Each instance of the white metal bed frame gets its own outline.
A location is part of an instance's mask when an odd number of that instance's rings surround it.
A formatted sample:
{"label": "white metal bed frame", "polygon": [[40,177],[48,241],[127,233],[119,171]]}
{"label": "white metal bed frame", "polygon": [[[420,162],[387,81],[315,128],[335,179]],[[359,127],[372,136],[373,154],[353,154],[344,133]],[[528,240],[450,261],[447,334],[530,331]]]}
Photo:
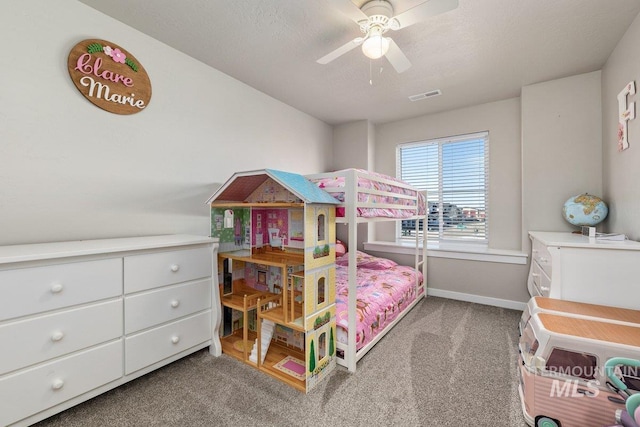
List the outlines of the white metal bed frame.
{"label": "white metal bed frame", "polygon": [[[427,294],[427,220],[428,210],[425,205],[425,215],[418,215],[419,192],[424,194],[426,203],[426,191],[420,191],[405,183],[369,174],[365,171],[353,169],[348,169],[339,171],[319,174],[307,175],[306,178],[313,180],[337,177],[345,177],[345,187],[322,188],[329,193],[344,193],[344,202],[337,206],[345,208],[345,217],[336,217],[336,223],[348,224],[348,240],[355,250],[349,250],[348,285],[349,290],[348,299],[348,344],[337,342],[337,349],[344,351],[344,359],[337,358],[337,363],[345,367],[351,372],[355,372],[357,362]],[[415,269],[423,273],[423,280],[420,284],[417,272],[415,287],[416,299],[399,314],[397,318],[376,335],[373,340],[356,352],[356,345],[357,325],[356,321],[357,283],[356,264],[357,224],[385,221],[399,221],[402,220],[415,220]],[[415,210],[416,214],[405,218],[374,217],[374,218],[358,217],[358,208],[383,208],[403,210]],[[358,177],[416,191],[415,196],[406,195],[380,190],[358,187]],[[386,204],[358,202],[358,193],[407,199],[411,201],[411,205]],[[419,219],[423,219],[423,238],[419,238]]]}

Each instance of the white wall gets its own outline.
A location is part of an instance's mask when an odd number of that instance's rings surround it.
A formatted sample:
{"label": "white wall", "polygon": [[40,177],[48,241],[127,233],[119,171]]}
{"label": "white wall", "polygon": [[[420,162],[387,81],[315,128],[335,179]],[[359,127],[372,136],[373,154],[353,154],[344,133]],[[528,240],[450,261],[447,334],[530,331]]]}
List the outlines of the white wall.
{"label": "white wall", "polygon": [[334,126],[333,132],[333,154],[334,152],[332,167],[333,170],[339,170],[351,168],[368,169],[373,166],[370,162],[371,153],[372,149],[371,144],[373,126],[368,120],[361,120]]}
{"label": "white wall", "polygon": [[562,210],[564,202],[572,196],[586,192],[602,197],[602,121],[601,98],[601,72],[597,71],[523,87],[521,95],[522,103],[522,140],[523,248],[528,251],[527,231],[573,231],[577,229],[563,219]]}
{"label": "white wall", "polygon": [[604,200],[609,204],[609,215],[605,223],[607,231],[627,234],[632,240],[640,240],[640,98],[638,94],[628,97],[628,102],[635,102],[637,118],[629,122],[628,130],[629,148],[621,152],[617,152],[617,140],[618,112],[617,95],[631,81],[635,81],[637,92],[640,92],[640,56],[637,52],[637,47],[640,42],[640,17],[637,16],[609,58],[602,71],[602,99],[603,119],[602,140]]}
{"label": "white wall", "polygon": [[[333,132],[333,157],[332,170],[339,170],[353,168],[357,168],[367,170],[374,170],[374,148],[375,137],[373,124],[367,120],[361,120],[335,126]],[[357,248],[363,250],[363,243],[371,239],[367,224],[358,224],[358,229]],[[343,225],[338,225],[336,230],[337,234],[337,238],[344,242],[348,242],[348,228]]]}
{"label": "white wall", "polygon": [[[209,214],[205,201],[233,172],[267,167],[302,173],[315,173],[327,170],[332,160],[332,131],[331,127],[219,72],[74,0],[4,0],[0,5],[0,36],[4,42],[0,62],[2,81],[0,102],[0,244],[7,244],[174,233],[209,235]],[[136,56],[151,77],[153,95],[147,109],[134,115],[122,116],[106,112],[89,103],[73,85],[66,68],[69,51],[77,42],[90,38],[105,39],[121,46]]]}

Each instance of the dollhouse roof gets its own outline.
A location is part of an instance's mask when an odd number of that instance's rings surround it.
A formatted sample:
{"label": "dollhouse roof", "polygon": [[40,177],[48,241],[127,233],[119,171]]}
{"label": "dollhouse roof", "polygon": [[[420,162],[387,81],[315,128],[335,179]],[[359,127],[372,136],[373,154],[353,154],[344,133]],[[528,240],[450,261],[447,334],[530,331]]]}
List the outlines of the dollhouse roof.
{"label": "dollhouse roof", "polygon": [[339,204],[340,202],[328,193],[321,189],[301,175],[272,169],[265,169],[261,170],[242,172],[237,172],[228,180],[208,199],[207,204],[211,203],[215,201],[222,202],[237,202],[244,201],[262,184],[270,178],[293,194],[305,203],[330,204]]}

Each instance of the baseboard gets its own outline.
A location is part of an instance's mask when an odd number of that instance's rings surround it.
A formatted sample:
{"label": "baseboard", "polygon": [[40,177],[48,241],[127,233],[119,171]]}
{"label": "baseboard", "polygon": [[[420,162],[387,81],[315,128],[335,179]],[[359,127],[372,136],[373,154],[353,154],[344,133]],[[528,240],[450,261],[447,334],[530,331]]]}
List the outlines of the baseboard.
{"label": "baseboard", "polygon": [[427,288],[427,295],[429,295],[451,299],[464,301],[486,305],[494,306],[516,310],[523,311],[526,306],[526,302],[522,302],[502,299],[476,295],[431,288]]}

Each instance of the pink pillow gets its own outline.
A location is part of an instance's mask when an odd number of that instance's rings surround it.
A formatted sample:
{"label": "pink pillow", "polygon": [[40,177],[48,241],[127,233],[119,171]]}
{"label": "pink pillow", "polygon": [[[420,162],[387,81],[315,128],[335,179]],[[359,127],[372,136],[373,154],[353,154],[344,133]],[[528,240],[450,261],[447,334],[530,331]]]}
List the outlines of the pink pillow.
{"label": "pink pillow", "polygon": [[[382,270],[391,268],[397,266],[397,263],[391,260],[383,258],[376,257],[369,254],[363,252],[357,251],[356,256],[357,268],[363,268],[375,270]],[[336,264],[342,266],[348,266],[348,253],[345,253],[344,255],[336,259]]]}
{"label": "pink pillow", "polygon": [[336,257],[342,257],[347,252],[346,247],[342,241],[338,240],[336,240],[335,250],[336,254]]}

